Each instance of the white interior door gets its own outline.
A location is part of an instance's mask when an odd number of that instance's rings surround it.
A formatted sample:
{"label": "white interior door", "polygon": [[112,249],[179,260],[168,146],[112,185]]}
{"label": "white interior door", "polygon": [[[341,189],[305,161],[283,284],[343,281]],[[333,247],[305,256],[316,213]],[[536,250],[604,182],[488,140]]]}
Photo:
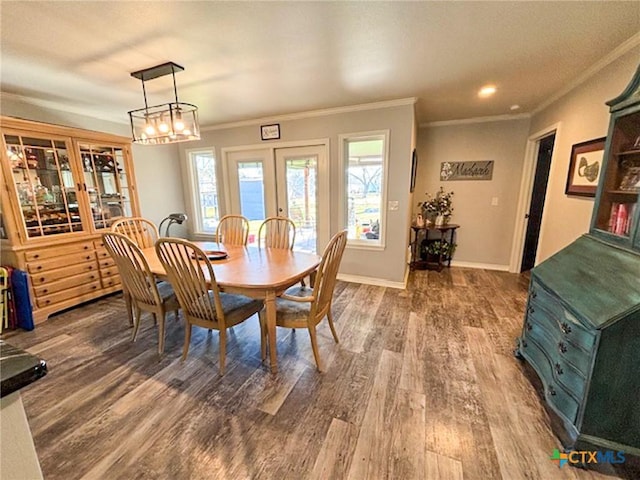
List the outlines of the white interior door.
{"label": "white interior door", "polygon": [[249,243],[256,241],[259,227],[262,221],[269,216],[285,216],[290,218],[296,223],[296,238],[294,249],[312,252],[319,252],[328,241],[329,221],[328,213],[329,208],[327,151],[327,145],[291,147],[233,151],[225,152],[225,172],[228,188],[227,204],[229,213],[241,214],[249,219],[251,225]]}

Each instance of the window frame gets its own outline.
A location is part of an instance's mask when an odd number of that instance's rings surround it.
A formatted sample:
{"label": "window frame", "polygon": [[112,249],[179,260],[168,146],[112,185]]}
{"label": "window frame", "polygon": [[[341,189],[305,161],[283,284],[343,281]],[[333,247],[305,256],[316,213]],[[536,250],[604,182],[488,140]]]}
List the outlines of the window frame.
{"label": "window frame", "polygon": [[381,225],[380,230],[379,239],[347,239],[347,248],[378,251],[386,248],[387,199],[389,168],[389,144],[390,130],[380,130],[340,134],[338,137],[339,151],[340,181],[340,203],[339,212],[340,224],[344,229],[348,228],[347,222],[348,200],[347,190],[348,182],[348,143],[354,141],[377,140],[383,140],[382,176],[381,185],[380,218]]}
{"label": "window frame", "polygon": [[214,147],[204,147],[202,148],[190,149],[186,150],[188,179],[190,193],[189,197],[191,209],[190,219],[194,219],[191,223],[193,226],[192,234],[200,236],[215,236],[215,226],[212,232],[204,231],[204,219],[201,215],[200,194],[200,186],[195,163],[195,159],[196,155],[205,153],[212,155],[214,164],[214,174],[216,182],[216,193],[219,217],[223,216],[222,201],[223,196],[220,189],[221,182],[218,173],[219,167],[215,149]]}

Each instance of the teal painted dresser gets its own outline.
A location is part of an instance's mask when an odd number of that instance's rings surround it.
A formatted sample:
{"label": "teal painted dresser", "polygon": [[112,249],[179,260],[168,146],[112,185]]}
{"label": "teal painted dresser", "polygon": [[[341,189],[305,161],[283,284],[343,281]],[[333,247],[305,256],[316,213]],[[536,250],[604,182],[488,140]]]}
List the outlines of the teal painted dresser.
{"label": "teal painted dresser", "polygon": [[640,67],[631,83],[621,95],[608,103],[612,113],[595,201],[590,231],[533,269],[523,327],[516,350],[516,355],[526,360],[535,370],[543,384],[544,399],[560,421],[555,429],[566,450],[614,450],[640,456],[640,211],[638,199],[640,192]]}

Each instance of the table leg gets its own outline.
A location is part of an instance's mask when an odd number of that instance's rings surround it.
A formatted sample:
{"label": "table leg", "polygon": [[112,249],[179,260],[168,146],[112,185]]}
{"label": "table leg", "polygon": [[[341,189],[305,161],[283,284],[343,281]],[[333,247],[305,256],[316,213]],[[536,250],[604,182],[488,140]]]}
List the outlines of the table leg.
{"label": "table leg", "polygon": [[269,354],[271,370],[272,373],[277,373],[278,370],[277,365],[277,361],[276,354],[277,356],[276,341],[276,316],[275,293],[274,291],[268,291],[265,296],[264,302],[265,306],[266,322],[266,326],[268,338]]}

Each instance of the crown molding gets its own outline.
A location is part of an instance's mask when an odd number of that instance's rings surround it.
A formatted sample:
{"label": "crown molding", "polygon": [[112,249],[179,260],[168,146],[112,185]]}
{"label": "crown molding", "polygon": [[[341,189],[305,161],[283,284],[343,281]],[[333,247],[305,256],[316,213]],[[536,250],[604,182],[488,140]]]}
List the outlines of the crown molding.
{"label": "crown molding", "polygon": [[419,124],[419,128],[448,126],[483,123],[503,121],[510,121],[522,119],[527,119],[531,117],[531,113],[522,113],[518,114],[507,114],[491,116],[477,117],[462,119],[428,122]]}
{"label": "crown molding", "polygon": [[260,118],[201,127],[199,131],[210,131],[224,129],[258,125],[268,123],[289,121],[354,112],[395,107],[400,106],[413,105],[418,101],[418,97],[409,97],[400,99],[347,106],[323,109],[287,114],[265,117]]}
{"label": "crown molding", "polygon": [[640,45],[640,33],[637,33],[621,44],[608,54],[590,67],[586,69],[563,88],[546,100],[532,111],[532,114],[536,114],[542,111],[580,85],[592,77],[607,66],[634,48]]}

